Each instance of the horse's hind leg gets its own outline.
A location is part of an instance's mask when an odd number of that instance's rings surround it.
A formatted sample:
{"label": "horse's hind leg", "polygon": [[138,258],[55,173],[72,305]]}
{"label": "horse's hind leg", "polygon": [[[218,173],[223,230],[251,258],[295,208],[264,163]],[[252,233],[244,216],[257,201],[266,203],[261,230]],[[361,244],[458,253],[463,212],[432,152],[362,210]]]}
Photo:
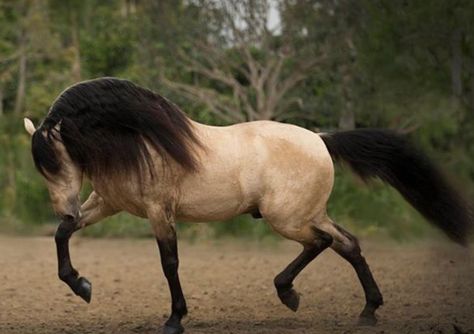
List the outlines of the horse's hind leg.
{"label": "horse's hind leg", "polygon": [[331,247],[352,265],[356,272],[364,290],[366,300],[366,304],[359,318],[359,324],[364,325],[374,325],[377,321],[375,314],[375,312],[379,306],[383,305],[383,298],[370,270],[369,267],[361,253],[361,250],[357,238],[336,224],[332,224],[332,231],[327,231],[333,236],[334,241]]}
{"label": "horse's hind leg", "polygon": [[72,265],[69,252],[69,240],[73,233],[84,226],[92,224],[116,212],[106,205],[102,199],[94,192],[93,192],[85,203],[81,207],[82,216],[78,223],[72,216],[64,217],[59,225],[55,235],[55,239],[57,251],[58,265],[58,272],[59,278],[67,284],[72,290],[76,294],[89,303],[91,299],[91,284],[85,277],[79,277],[79,275]]}
{"label": "horse's hind leg", "polygon": [[275,277],[274,282],[279,297],[282,303],[295,312],[299,305],[299,295],[293,288],[293,282],[297,275],[313,260],[324,250],[331,245],[332,241],[331,235],[315,227],[311,227],[314,238],[312,242],[304,243],[304,248],[300,255],[294,260],[279,274]]}

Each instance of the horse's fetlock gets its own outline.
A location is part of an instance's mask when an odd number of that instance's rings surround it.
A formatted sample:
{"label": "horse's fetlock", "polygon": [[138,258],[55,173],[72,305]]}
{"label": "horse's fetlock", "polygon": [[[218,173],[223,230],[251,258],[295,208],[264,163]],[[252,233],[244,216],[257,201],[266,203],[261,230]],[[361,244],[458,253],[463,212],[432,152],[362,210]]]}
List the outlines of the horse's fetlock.
{"label": "horse's fetlock", "polygon": [[182,300],[177,301],[175,305],[174,304],[174,309],[179,315],[183,316],[187,315],[188,312],[186,303],[184,299]]}
{"label": "horse's fetlock", "polygon": [[276,288],[278,291],[289,290],[292,288],[292,283],[290,282],[289,281],[287,276],[283,274],[278,274],[274,279],[274,284]]}
{"label": "horse's fetlock", "polygon": [[378,306],[382,306],[384,303],[383,296],[380,294],[379,294],[373,299],[372,303],[378,307]]}
{"label": "horse's fetlock", "polygon": [[59,279],[62,281],[67,281],[70,276],[71,278],[72,274],[70,271],[66,272],[61,272],[61,270],[58,274]]}
{"label": "horse's fetlock", "polygon": [[377,292],[369,293],[369,295],[367,297],[367,306],[374,310],[383,305],[384,303],[383,297],[380,292],[376,291]]}
{"label": "horse's fetlock", "polygon": [[73,278],[77,278],[78,276],[78,271],[73,268],[67,268],[59,270],[58,275],[59,279],[63,281],[67,281],[68,280],[72,277]]}

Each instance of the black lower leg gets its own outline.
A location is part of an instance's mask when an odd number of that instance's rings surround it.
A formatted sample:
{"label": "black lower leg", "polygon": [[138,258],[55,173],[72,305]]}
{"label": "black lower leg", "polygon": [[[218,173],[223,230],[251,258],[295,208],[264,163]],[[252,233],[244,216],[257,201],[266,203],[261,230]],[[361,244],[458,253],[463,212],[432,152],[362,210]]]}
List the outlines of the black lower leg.
{"label": "black lower leg", "polygon": [[351,242],[351,247],[338,246],[334,248],[338,254],[339,254],[351,264],[356,272],[364,290],[366,300],[366,304],[360,315],[359,324],[370,325],[375,324],[377,320],[375,314],[375,312],[379,306],[383,305],[383,297],[375,281],[368,265],[364,257],[362,256],[359,244],[356,238],[348,232],[337,226],[340,232],[344,234]]}
{"label": "black lower leg", "polygon": [[172,303],[172,312],[165,324],[164,331],[165,334],[178,334],[184,332],[184,328],[181,324],[181,320],[187,313],[187,309],[185,300],[180,283],[178,273],[179,260],[178,257],[176,235],[173,238],[165,240],[157,240],[161,258],[162,268],[167,279],[171,295]]}
{"label": "black lower leg", "polygon": [[294,260],[279,274],[275,277],[274,282],[279,297],[282,303],[292,310],[296,312],[299,305],[299,295],[293,288],[293,282],[297,275],[313,260],[325,249],[331,245],[332,241],[332,237],[327,233],[318,229],[314,229],[316,238],[313,244],[305,246],[303,250],[298,257]]}
{"label": "black lower leg", "polygon": [[360,315],[359,323],[363,325],[371,325],[375,324],[377,320],[375,315],[375,311],[383,304],[383,298],[370,270],[363,256],[359,254],[355,259],[352,259],[351,263],[355,270],[363,287],[365,293],[366,299],[366,304],[363,310]]}
{"label": "black lower leg", "polygon": [[58,228],[55,235],[55,240],[57,252],[58,266],[58,272],[59,278],[67,284],[72,290],[76,294],[89,303],[91,299],[91,283],[83,277],[79,277],[77,270],[74,269],[71,263],[69,251],[69,240],[71,236],[76,229],[77,223],[70,217],[63,219]]}

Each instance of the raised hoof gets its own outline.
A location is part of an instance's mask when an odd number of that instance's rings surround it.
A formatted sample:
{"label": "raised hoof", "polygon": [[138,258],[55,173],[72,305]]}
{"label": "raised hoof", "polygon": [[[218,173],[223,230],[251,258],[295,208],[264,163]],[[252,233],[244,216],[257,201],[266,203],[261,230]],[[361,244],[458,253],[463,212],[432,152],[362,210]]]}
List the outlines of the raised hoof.
{"label": "raised hoof", "polygon": [[300,298],[299,294],[293,289],[291,289],[284,292],[278,294],[279,297],[282,303],[287,306],[290,310],[296,312],[299,306],[299,302]]}
{"label": "raised hoof", "polygon": [[163,334],[180,334],[184,332],[184,327],[180,324],[177,326],[173,326],[165,325],[163,329]]}
{"label": "raised hoof", "polygon": [[359,316],[358,324],[360,326],[375,326],[377,322],[377,317],[376,319],[375,315],[363,315]]}
{"label": "raised hoof", "polygon": [[76,294],[82,298],[82,299],[88,303],[90,303],[91,299],[92,289],[91,283],[85,278],[81,276],[78,280],[77,285],[77,292]]}

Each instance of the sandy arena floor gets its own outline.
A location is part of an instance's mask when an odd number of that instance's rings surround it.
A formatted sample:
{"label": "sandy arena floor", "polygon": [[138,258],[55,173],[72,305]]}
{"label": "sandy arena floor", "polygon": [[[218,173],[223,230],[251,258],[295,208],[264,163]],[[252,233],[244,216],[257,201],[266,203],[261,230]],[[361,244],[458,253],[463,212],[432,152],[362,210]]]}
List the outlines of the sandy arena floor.
{"label": "sandy arena floor", "polygon": [[[181,279],[190,314],[184,321],[187,333],[374,333],[474,333],[474,252],[449,244],[420,243],[407,245],[377,242],[362,242],[362,248],[385,297],[385,306],[379,310],[379,324],[374,327],[357,327],[355,323],[364,301],[362,290],[351,267],[330,250],[325,252],[298,277],[294,286],[302,294],[299,311],[295,314],[280,304],[273,286],[273,277],[297,255],[300,246],[289,242],[261,246],[243,241],[221,241],[217,244],[208,242],[180,243]],[[0,236],[0,333],[95,333],[161,333],[161,327],[170,310],[168,290],[160,265],[158,252],[154,240],[107,240],[74,238],[71,246],[72,260],[79,272],[93,283],[92,303],[88,305],[70,292],[68,287],[57,279],[55,250],[53,238],[16,238]]]}

